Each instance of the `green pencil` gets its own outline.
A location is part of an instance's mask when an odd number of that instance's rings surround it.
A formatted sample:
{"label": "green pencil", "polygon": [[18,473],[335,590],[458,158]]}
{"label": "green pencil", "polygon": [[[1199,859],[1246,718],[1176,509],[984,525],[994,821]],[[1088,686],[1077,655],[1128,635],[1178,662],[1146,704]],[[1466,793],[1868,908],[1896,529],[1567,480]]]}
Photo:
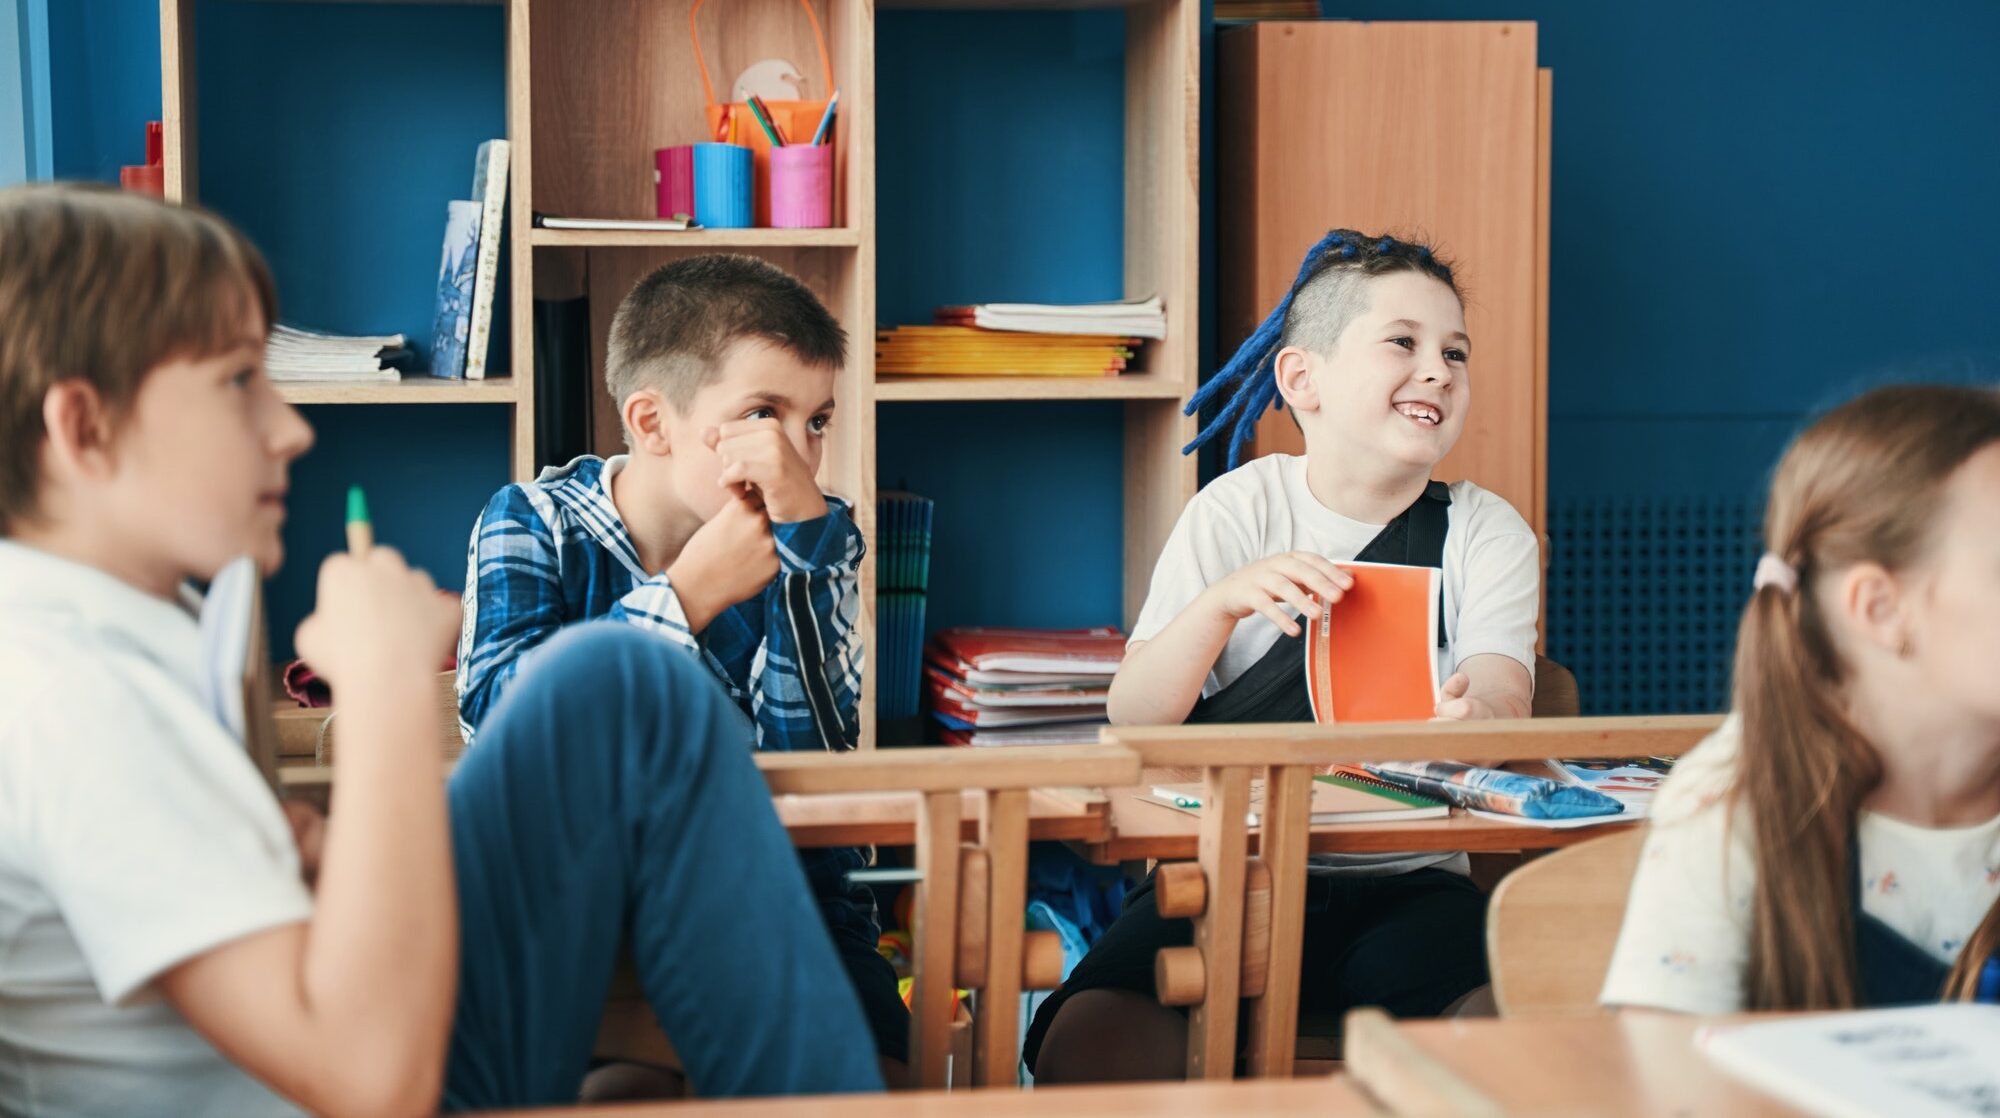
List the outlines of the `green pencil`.
{"label": "green pencil", "polygon": [[747,102],[752,111],[753,115],[768,137],[773,147],[780,147],[785,146],[783,141],[778,134],[774,122],[767,117],[761,102],[753,95]]}
{"label": "green pencil", "polygon": [[360,486],[350,486],[347,497],[346,536],[348,548],[351,554],[358,555],[364,554],[373,547],[373,530],[364,493]]}

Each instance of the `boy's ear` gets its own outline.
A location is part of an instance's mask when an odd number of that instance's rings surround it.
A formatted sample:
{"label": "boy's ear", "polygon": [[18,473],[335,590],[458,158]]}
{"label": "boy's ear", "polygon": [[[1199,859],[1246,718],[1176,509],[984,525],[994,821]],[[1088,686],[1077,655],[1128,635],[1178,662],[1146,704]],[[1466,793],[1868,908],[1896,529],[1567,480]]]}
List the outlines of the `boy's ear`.
{"label": "boy's ear", "polygon": [[1317,385],[1311,374],[1310,353],[1301,347],[1289,346],[1279,350],[1273,363],[1273,370],[1278,390],[1286,405],[1295,411],[1308,412],[1317,411],[1319,407],[1319,395]]}
{"label": "boy's ear", "polygon": [[115,466],[111,451],[115,425],[103,400],[94,387],[81,378],[61,380],[49,388],[44,396],[42,412],[47,441],[43,455],[48,475],[58,477],[106,477]]}
{"label": "boy's ear", "polygon": [[632,392],[621,405],[620,414],[630,445],[634,450],[655,456],[668,456],[672,450],[666,422],[669,405],[657,389],[641,388]]}

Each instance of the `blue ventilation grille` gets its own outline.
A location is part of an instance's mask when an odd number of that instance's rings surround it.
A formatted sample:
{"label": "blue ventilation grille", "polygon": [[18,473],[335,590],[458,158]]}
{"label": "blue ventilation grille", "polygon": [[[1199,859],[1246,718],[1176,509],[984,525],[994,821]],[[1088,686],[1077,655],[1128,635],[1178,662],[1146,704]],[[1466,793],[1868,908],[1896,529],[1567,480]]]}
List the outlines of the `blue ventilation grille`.
{"label": "blue ventilation grille", "polygon": [[1744,499],[1664,499],[1564,501],[1551,507],[1547,611],[1547,654],[1577,675],[1583,713],[1597,715],[1713,712],[1726,708],[1735,635],[1760,549],[1761,502]]}

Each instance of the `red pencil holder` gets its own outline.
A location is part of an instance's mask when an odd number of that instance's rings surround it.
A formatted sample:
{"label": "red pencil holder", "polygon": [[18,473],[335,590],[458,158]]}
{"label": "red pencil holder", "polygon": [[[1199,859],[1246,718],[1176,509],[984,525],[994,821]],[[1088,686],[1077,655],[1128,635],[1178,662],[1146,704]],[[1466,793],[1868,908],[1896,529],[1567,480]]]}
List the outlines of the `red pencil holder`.
{"label": "red pencil holder", "polygon": [[655,150],[656,205],[658,218],[669,219],[682,215],[691,217],[695,213],[693,175],[693,145],[680,145]]}

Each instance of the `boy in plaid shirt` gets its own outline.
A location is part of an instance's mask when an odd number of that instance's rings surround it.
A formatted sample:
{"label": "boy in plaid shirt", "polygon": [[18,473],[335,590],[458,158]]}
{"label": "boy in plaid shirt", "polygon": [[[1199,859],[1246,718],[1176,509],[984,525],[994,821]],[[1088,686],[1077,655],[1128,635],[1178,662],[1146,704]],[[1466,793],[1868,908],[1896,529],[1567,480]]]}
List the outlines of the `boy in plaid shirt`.
{"label": "boy in plaid shirt", "polygon": [[[603,460],[589,455],[495,494],[479,517],[470,541],[456,687],[462,728],[476,747],[478,726],[512,682],[524,654],[572,623],[608,617],[659,635],[703,663],[745,715],[744,746],[765,750],[849,750],[856,746],[862,650],[856,626],[863,541],[847,502],[821,492],[814,479],[834,411],[833,378],[845,359],[845,331],[801,282],[761,259],[721,254],[688,258],[655,270],[629,293],[612,320],[605,376],[622,421],[630,453]],[[852,847],[801,851],[802,862],[891,1072],[906,1056],[908,1020],[891,967],[875,950],[878,933],[871,894],[846,883],[845,873],[866,864],[866,852]]]}

